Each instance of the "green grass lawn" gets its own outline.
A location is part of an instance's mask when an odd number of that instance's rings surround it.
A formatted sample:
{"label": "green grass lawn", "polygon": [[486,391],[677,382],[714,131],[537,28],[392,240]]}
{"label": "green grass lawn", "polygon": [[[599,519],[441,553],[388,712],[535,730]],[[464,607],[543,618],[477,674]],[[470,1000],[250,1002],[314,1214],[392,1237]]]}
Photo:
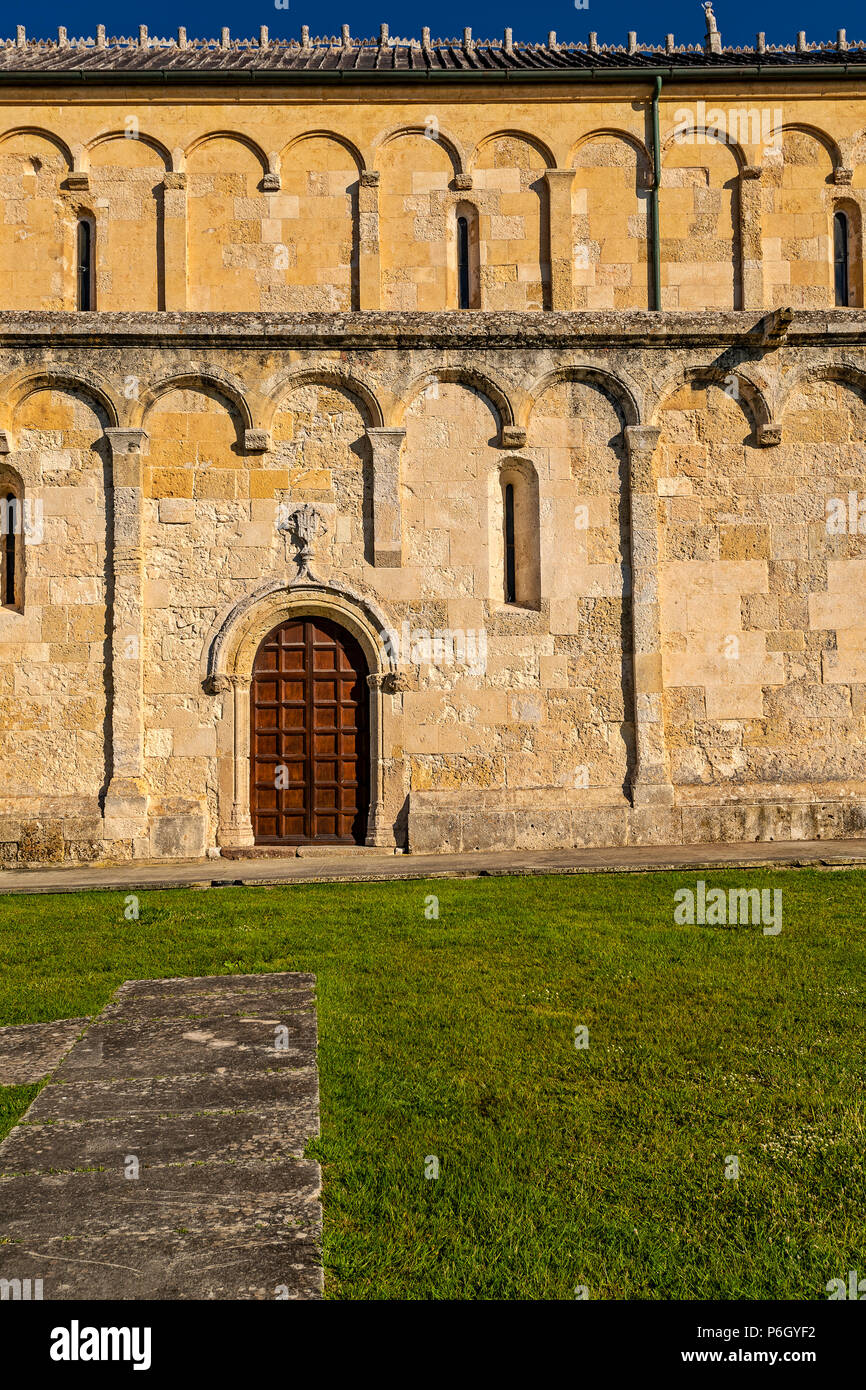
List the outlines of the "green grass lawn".
{"label": "green grass lawn", "polygon": [[[751,871],[530,878],[140,892],[140,921],[125,921],[122,892],[0,898],[0,1024],[21,1023],[95,1013],[124,979],[287,970],[315,971],[318,980],[323,1137],[311,1150],[323,1163],[327,1293],[354,1298],[572,1298],[581,1284],[592,1298],[824,1298],[827,1280],[866,1269],[866,1165],[864,1161],[864,872]],[[675,926],[673,893],[700,877],[713,886],[782,887],[784,911],[782,933],[765,937],[760,927]],[[0,1123],[13,1124],[36,1092],[33,1086],[0,1090]],[[589,1028],[589,1048],[575,1048],[575,1025]],[[739,1180],[725,1177],[727,1156],[739,1157]],[[439,1161],[439,1179],[424,1178],[428,1155]],[[424,914],[431,893],[439,897],[439,920]]]}

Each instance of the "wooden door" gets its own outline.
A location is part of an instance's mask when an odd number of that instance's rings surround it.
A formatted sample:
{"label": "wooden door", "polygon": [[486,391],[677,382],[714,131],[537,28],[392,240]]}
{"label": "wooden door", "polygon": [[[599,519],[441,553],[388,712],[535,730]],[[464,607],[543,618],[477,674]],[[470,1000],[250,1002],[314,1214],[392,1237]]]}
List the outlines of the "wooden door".
{"label": "wooden door", "polygon": [[331,621],[321,618],[288,620],[267,635],[256,654],[251,691],[251,813],[256,844],[294,844],[310,842],[364,843],[369,799],[369,752],[367,666],[359,645],[351,635]]}

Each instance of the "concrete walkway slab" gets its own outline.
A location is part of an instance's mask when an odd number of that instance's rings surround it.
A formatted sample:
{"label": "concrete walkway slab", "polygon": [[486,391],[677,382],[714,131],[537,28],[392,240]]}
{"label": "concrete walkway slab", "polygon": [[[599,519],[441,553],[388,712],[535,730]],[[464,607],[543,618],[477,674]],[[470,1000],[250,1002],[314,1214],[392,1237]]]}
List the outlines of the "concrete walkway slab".
{"label": "concrete walkway slab", "polygon": [[28,870],[22,869],[0,871],[0,895],[97,890],[132,892],[183,887],[208,888],[228,885],[283,886],[305,883],[378,881],[491,876],[635,872],[814,865],[835,867],[866,866],[866,839],[766,842],[680,846],[634,846],[607,848],[414,855],[368,852],[361,856],[345,855],[276,856],[265,859],[214,859],[156,864],[131,862],[125,865]]}
{"label": "concrete walkway slab", "polygon": [[319,1298],[322,1292],[320,1165],[303,1157],[308,1141],[319,1133],[314,976],[282,974],[126,983],[69,1052],[22,1121],[0,1147],[0,1278],[42,1279],[44,1299],[158,1299]]}

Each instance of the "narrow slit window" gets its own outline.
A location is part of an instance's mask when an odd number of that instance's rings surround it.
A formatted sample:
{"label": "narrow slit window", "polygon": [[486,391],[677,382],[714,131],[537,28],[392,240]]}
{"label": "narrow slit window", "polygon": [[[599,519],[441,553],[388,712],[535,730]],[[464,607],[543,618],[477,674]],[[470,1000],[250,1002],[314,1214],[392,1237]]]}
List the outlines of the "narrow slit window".
{"label": "narrow slit window", "polygon": [[512,604],[516,602],[516,570],[515,535],[514,486],[510,483],[504,488],[505,565],[505,602]]}
{"label": "narrow slit window", "polygon": [[0,498],[0,606],[9,607],[16,606],[18,576],[17,572],[20,525],[20,502],[14,493],[7,493]]}
{"label": "narrow slit window", "polygon": [[834,215],[834,259],[835,305],[839,307],[847,307],[849,303],[849,232],[847,215],[837,211]]}
{"label": "narrow slit window", "polygon": [[92,226],[89,220],[82,219],[77,223],[77,301],[79,311],[89,311],[93,309],[92,286]]}
{"label": "narrow slit window", "polygon": [[471,308],[469,229],[469,224],[467,216],[459,216],[457,220],[458,246],[458,283],[459,305],[460,309],[467,309]]}

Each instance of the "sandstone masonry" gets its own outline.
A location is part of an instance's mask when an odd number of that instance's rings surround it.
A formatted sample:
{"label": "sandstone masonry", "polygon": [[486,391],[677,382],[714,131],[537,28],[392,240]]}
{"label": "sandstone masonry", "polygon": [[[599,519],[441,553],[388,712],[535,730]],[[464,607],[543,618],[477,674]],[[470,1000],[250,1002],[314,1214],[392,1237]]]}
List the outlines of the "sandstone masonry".
{"label": "sandstone masonry", "polygon": [[[427,851],[858,836],[866,821],[866,366],[860,228],[866,185],[866,79],[814,73],[829,53],[797,49],[764,78],[725,78],[737,58],[709,37],[706,55],[665,50],[676,89],[661,99],[657,166],[649,82],[640,71],[593,85],[580,68],[595,52],[548,44],[519,87],[454,68],[448,86],[413,81],[398,40],[368,48],[394,65],[353,79],[354,41],[326,47],[348,76],[336,91],[310,63],[324,44],[276,52],[297,76],[254,87],[218,67],[226,50],[144,45],[10,45],[0,56],[5,101],[0,143],[5,219],[0,231],[0,487],[7,510],[0,643],[0,854],[6,865],[183,856],[251,845],[252,672],[262,640],[281,623],[316,616],[349,633],[366,662],[366,843]],[[698,101],[728,114],[753,105],[782,114],[745,129],[755,142],[698,139]],[[92,226],[92,307],[79,312],[81,221]],[[161,85],[131,63],[182,63],[176,82]],[[86,102],[62,70],[80,57],[92,65]],[[839,304],[838,214],[846,217],[846,303]],[[447,62],[430,41],[406,48],[407,64]]]}

